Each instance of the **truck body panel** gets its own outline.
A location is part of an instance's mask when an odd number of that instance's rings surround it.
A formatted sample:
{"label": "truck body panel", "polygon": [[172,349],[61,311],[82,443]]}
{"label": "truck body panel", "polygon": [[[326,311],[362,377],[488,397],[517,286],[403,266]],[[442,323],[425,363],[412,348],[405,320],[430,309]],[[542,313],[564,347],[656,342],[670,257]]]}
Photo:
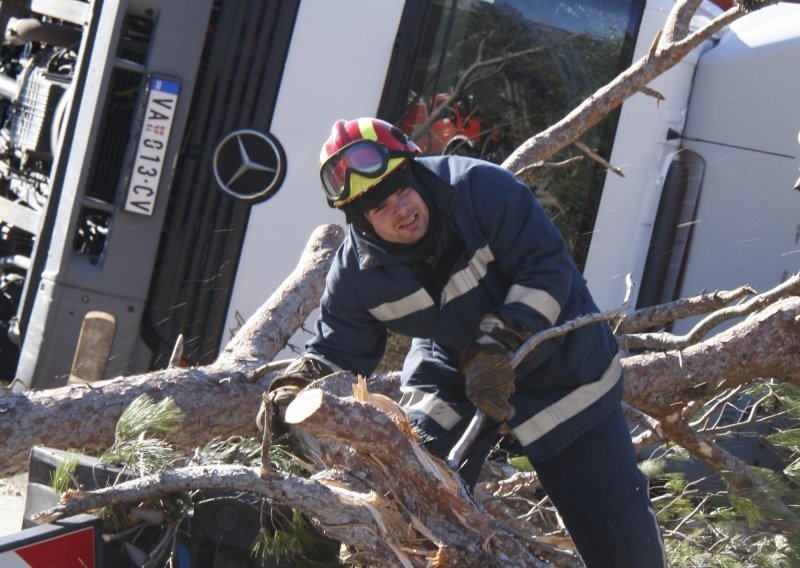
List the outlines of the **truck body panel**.
{"label": "truck body panel", "polygon": [[680,295],[688,296],[716,289],[732,289],[748,283],[759,290],[769,289],[800,270],[800,194],[792,190],[800,171],[800,150],[798,136],[800,129],[800,107],[796,95],[800,90],[800,74],[796,70],[800,55],[800,5],[779,5],[766,8],[733,25],[717,46],[701,59],[693,86],[682,145],[702,158],[704,168],[692,238],[693,243],[687,258]]}

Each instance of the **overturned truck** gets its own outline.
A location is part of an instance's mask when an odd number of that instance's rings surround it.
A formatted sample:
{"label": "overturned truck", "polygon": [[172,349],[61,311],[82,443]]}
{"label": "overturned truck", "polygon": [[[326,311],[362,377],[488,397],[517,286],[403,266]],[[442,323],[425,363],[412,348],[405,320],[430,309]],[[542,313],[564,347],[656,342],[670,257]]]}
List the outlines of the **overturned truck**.
{"label": "overturned truck", "polygon": [[[453,122],[446,110],[463,99],[493,144],[484,157],[499,161],[533,133],[542,130],[649,50],[673,3],[668,0],[576,0],[558,3],[503,1],[374,2],[183,0],[3,0],[0,4],[0,121],[0,378],[23,391],[112,377],[165,367],[179,336],[184,337],[183,365],[207,364],[291,269],[313,227],[340,220],[319,195],[318,148],[335,119],[374,115],[418,129],[415,120],[404,121],[422,102],[445,96],[436,124]],[[664,100],[638,93],[582,139],[585,145],[624,170],[624,179],[589,159],[535,181],[537,194],[556,220],[602,309],[621,303],[625,273],[633,275],[637,307],[746,283],[767,290],[795,271],[800,194],[791,190],[798,174],[798,76],[790,72],[800,53],[800,5],[780,3],[738,20],[650,85]],[[718,4],[707,2],[696,13],[694,28],[722,12]],[[480,153],[476,148],[440,140],[442,148]],[[455,141],[468,135],[452,123],[445,135]],[[290,343],[297,347],[305,337],[302,330]]]}

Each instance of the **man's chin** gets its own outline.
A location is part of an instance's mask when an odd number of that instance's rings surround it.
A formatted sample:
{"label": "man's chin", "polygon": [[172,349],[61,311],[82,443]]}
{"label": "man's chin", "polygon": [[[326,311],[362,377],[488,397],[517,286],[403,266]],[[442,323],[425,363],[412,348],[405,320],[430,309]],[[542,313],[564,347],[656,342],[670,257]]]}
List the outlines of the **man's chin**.
{"label": "man's chin", "polygon": [[396,236],[395,241],[394,239],[395,244],[407,245],[411,245],[415,244],[421,240],[424,235],[424,232],[418,231],[400,231]]}

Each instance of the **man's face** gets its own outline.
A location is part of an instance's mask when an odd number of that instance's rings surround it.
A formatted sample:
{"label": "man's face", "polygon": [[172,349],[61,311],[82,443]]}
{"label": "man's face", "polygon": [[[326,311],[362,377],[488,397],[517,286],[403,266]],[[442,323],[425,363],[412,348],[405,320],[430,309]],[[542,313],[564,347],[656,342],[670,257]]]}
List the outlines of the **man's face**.
{"label": "man's face", "polygon": [[429,208],[418,192],[410,186],[406,186],[397,190],[377,206],[367,212],[365,216],[378,236],[385,241],[397,244],[410,245],[419,241],[426,233],[430,219]]}

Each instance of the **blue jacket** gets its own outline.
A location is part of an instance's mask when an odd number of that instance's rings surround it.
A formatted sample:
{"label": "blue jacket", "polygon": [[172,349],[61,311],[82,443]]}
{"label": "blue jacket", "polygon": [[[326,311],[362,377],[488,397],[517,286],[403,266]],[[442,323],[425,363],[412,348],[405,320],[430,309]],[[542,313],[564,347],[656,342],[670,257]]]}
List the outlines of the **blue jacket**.
{"label": "blue jacket", "polygon": [[[421,246],[389,248],[351,225],[328,274],[315,336],[306,345],[307,352],[339,367],[369,376],[384,353],[387,330],[416,338],[403,372],[404,405],[432,429],[449,430],[475,410],[464,399],[464,379],[457,373],[459,353],[477,339],[481,317],[493,311],[519,323],[534,333],[598,310],[559,233],[528,187],[500,166],[464,157],[427,157],[414,160],[413,171],[422,188],[421,193],[432,210],[429,236]],[[545,460],[606,416],[621,400],[621,372],[616,341],[607,323],[587,325],[543,344],[518,367],[516,389],[510,400],[517,412],[509,425],[530,455]]]}

